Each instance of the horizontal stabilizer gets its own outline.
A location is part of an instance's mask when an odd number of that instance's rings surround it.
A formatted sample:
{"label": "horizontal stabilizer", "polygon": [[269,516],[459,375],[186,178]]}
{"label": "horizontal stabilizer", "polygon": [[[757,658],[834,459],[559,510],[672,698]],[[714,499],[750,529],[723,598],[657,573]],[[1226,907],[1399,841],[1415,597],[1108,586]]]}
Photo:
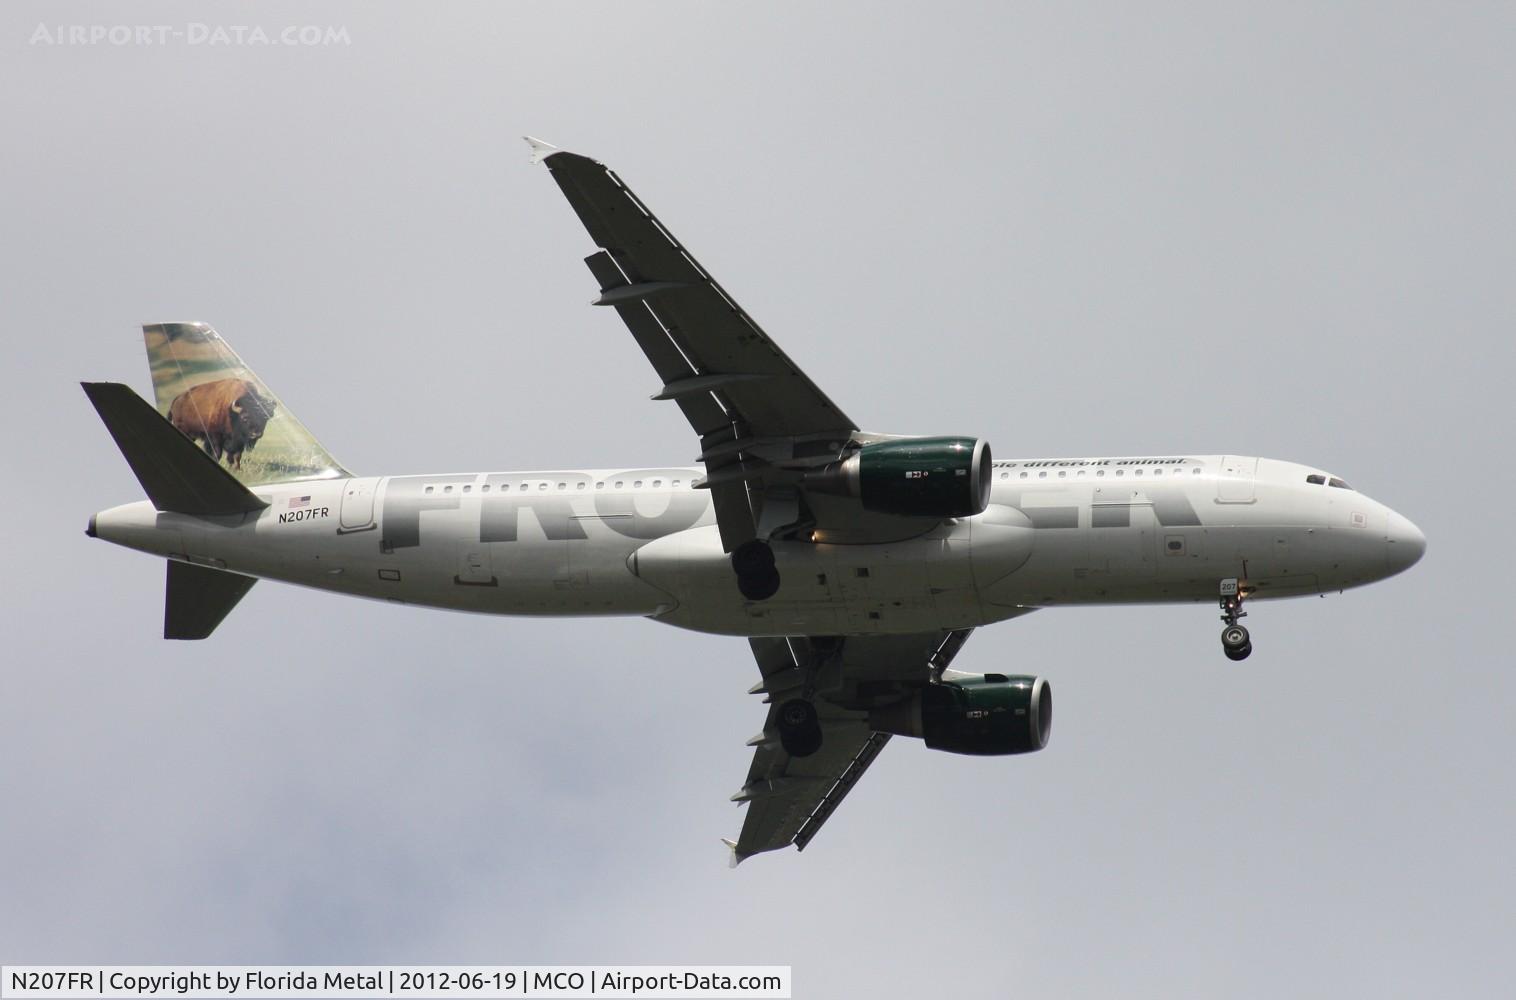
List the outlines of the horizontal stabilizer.
{"label": "horizontal stabilizer", "polygon": [[80,383],[156,509],[194,515],[232,515],[261,509],[268,506],[125,384],[105,383]]}
{"label": "horizontal stabilizer", "polygon": [[167,564],[165,599],[164,638],[192,640],[207,638],[258,580],[254,578],[194,564],[171,560]]}

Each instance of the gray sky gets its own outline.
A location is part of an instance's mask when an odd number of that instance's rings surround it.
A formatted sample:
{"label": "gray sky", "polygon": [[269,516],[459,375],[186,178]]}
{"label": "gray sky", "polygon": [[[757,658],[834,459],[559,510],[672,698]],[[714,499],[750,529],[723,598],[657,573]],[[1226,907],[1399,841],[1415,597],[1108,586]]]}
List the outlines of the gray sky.
{"label": "gray sky", "polygon": [[[765,963],[793,965],[797,996],[1113,996],[1505,996],[1513,979],[1516,689],[1506,631],[1511,526],[1482,499],[1509,495],[1516,282],[1516,16],[1509,5],[653,5],[628,3],[412,9],[5,4],[0,15],[0,299],[11,357],[3,417],[8,529],[0,677],[0,962],[267,962]],[[657,380],[615,317],[590,308],[589,241],[545,170],[528,164],[524,132],[609,162],[832,399],[871,430],[986,435],[1000,457],[1229,451],[1326,467],[1419,523],[1431,547],[1411,574],[1341,596],[1255,605],[1253,658],[1224,660],[1211,607],[1055,610],[977,632],[957,666],[1045,674],[1059,697],[1052,746],[1034,757],[977,760],[897,740],[811,847],[725,868],[749,737],[763,721],[746,644],[642,622],[489,619],[355,601],[265,582],[206,643],[161,641],[162,566],[83,536],[89,513],[142,495],[75,383],[106,377],[150,391],[137,323],[211,321],[347,466],[368,473],[688,463],[697,449],[676,409],[647,402]],[[36,24],[345,25],[352,44],[334,47],[31,45]]]}

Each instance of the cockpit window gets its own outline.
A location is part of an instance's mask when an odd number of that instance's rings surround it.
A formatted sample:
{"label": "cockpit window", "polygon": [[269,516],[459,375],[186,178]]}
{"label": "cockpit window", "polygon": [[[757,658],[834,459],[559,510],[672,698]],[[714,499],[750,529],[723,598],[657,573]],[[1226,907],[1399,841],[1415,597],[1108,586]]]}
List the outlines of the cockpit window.
{"label": "cockpit window", "polygon": [[1311,474],[1306,477],[1307,484],[1320,485],[1325,485],[1326,481],[1326,477],[1318,474]]}
{"label": "cockpit window", "polygon": [[1344,481],[1336,477],[1331,477],[1328,481],[1328,486],[1345,489],[1351,489],[1351,487]]}

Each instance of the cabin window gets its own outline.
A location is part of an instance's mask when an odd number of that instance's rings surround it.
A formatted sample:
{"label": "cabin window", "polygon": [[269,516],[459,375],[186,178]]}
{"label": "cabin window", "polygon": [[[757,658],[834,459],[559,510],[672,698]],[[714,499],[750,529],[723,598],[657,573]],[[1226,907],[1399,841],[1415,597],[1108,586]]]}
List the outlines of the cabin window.
{"label": "cabin window", "polygon": [[605,486],[605,481],[598,481],[596,484],[596,490],[603,490]]}
{"label": "cabin window", "polygon": [[662,484],[662,480],[654,480],[652,484],[653,488],[660,488]]}
{"label": "cabin window", "polygon": [[1066,471],[1061,470],[1057,473],[1059,478],[1066,478]]}
{"label": "cabin window", "polygon": [[615,481],[615,489],[622,489],[624,485],[624,481]]}
{"label": "cabin window", "polygon": [[1048,476],[1046,470],[1044,470],[1039,472],[1039,478],[1044,479]]}
{"label": "cabin window", "polygon": [[562,491],[566,489],[566,483],[562,482],[557,483],[557,490]]}
{"label": "cabin window", "polygon": [[450,493],[454,490],[452,485],[448,485],[444,487],[444,493]]}
{"label": "cabin window", "polygon": [[471,485],[465,485],[462,489],[462,493],[469,493],[473,490]]}
{"label": "cabin window", "polygon": [[577,484],[576,489],[580,490],[584,490],[586,487],[586,483],[582,481]]}
{"label": "cabin window", "polygon": [[679,488],[681,484],[681,481],[677,479],[674,479],[671,484],[673,488]]}
{"label": "cabin window", "polygon": [[481,492],[486,493],[490,492],[491,486],[487,483],[481,486]]}
{"label": "cabin window", "polygon": [[1028,474],[1026,471],[1022,471],[1019,478],[1024,479],[1028,478]]}
{"label": "cabin window", "polygon": [[638,489],[642,488],[644,482],[640,480],[636,480],[633,484],[633,488]]}
{"label": "cabin window", "polygon": [[430,494],[434,492],[434,487],[429,485],[430,486],[426,486],[424,491],[426,494]]}

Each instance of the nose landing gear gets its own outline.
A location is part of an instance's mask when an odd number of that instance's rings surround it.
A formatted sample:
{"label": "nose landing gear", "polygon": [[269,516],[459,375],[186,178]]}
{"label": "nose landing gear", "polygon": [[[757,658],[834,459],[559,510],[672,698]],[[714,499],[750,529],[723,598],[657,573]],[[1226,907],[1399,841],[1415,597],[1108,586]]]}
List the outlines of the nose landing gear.
{"label": "nose landing gear", "polygon": [[1222,612],[1221,619],[1225,624],[1221,637],[1224,653],[1230,660],[1239,661],[1247,658],[1253,652],[1249,630],[1238,622],[1248,614],[1241,608],[1247,592],[1246,585],[1233,578],[1221,581],[1219,606]]}

